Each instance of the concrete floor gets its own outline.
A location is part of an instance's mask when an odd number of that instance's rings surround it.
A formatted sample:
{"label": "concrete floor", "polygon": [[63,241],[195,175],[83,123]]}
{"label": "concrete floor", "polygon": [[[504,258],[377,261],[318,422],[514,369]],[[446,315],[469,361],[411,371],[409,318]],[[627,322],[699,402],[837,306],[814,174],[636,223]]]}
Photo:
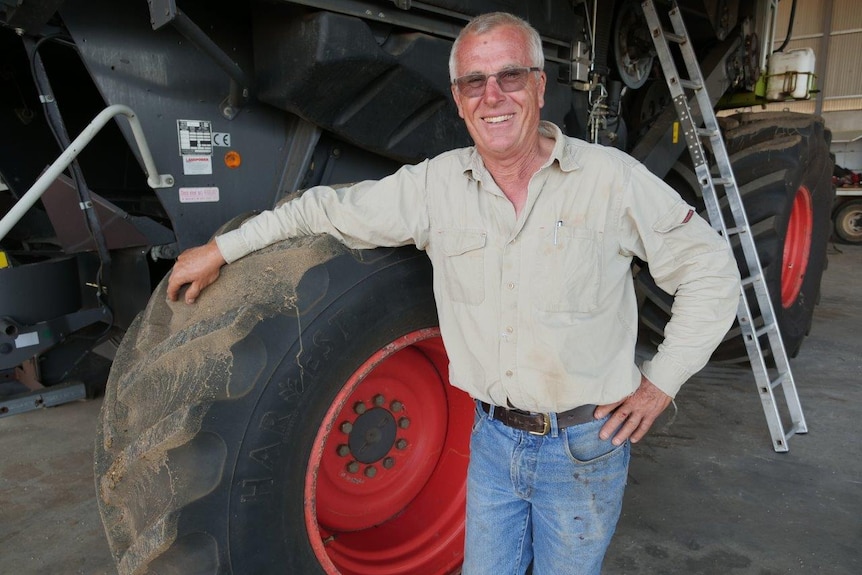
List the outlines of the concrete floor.
{"label": "concrete floor", "polygon": [[[711,366],[687,384],[677,398],[678,412],[634,449],[624,513],[605,563],[604,574],[735,574],[771,575],[782,573],[843,575],[862,573],[862,465],[858,423],[862,414],[862,387],[859,376],[862,365],[862,246],[830,248],[830,262],[812,332],[793,367],[810,433],[791,438],[789,453],[775,454],[751,374],[742,369]],[[92,474],[92,446],[100,400],[74,403],[0,419],[0,574],[115,574],[97,511]]]}

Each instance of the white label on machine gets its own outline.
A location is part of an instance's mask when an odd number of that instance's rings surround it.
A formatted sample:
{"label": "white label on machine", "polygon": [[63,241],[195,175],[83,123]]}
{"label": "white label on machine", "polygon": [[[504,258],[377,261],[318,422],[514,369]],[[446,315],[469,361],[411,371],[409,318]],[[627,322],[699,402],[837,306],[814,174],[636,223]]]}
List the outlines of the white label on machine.
{"label": "white label on machine", "polygon": [[194,120],[183,120],[177,120],[177,126],[180,155],[184,156],[189,155],[212,155],[213,141],[212,125],[210,121]]}
{"label": "white label on machine", "polygon": [[193,187],[189,188],[179,188],[179,199],[181,203],[217,202],[219,201],[219,188],[215,187]]}
{"label": "white label on machine", "polygon": [[184,175],[207,175],[212,174],[212,160],[210,156],[195,156],[187,155],[182,157],[183,169]]}
{"label": "white label on machine", "polygon": [[23,333],[19,334],[15,340],[16,348],[22,348],[40,344],[39,343],[39,337],[37,332],[32,332],[28,333]]}
{"label": "white label on machine", "polygon": [[212,141],[214,146],[219,147],[231,147],[231,142],[230,133],[219,133],[213,133]]}

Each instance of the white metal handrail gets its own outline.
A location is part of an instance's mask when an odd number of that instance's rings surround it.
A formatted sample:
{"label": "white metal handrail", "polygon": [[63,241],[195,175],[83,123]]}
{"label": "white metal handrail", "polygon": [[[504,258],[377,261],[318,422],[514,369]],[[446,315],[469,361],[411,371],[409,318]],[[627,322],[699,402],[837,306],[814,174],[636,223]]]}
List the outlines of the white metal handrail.
{"label": "white metal handrail", "polygon": [[133,110],[124,105],[112,105],[100,112],[59,157],[50,166],[0,221],[0,240],[2,240],[36,202],[53,182],[72,162],[101,129],[114,117],[120,115],[126,116],[128,120],[141,155],[147,175],[147,183],[152,189],[172,187],[175,179],[169,174],[159,174],[157,170],[139,120]]}

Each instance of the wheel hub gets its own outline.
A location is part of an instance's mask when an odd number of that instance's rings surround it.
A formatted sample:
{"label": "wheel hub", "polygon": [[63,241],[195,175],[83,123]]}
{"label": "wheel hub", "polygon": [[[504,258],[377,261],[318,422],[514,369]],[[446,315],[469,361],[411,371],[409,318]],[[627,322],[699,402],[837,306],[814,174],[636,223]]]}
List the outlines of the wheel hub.
{"label": "wheel hub", "polygon": [[350,454],[361,463],[369,464],[381,460],[393,447],[395,441],[397,425],[394,416],[386,409],[377,407],[359,416],[356,420],[348,436],[348,443]]}

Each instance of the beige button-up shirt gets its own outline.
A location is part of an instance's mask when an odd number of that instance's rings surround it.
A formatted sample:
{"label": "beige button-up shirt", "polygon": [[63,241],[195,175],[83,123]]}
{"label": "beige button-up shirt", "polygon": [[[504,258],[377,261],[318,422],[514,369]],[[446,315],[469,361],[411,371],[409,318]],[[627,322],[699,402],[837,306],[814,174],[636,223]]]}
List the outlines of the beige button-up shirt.
{"label": "beige button-up shirt", "polygon": [[[705,364],[734,319],[739,296],[739,274],[728,244],[671,189],[632,158],[619,151],[564,136],[555,125],[543,122],[539,130],[556,141],[552,155],[530,181],[527,202],[519,218],[473,148],[457,149],[400,170],[386,178],[336,190],[326,187],[311,188],[298,198],[250,219],[238,229],[215,238],[228,263],[278,240],[296,236],[329,233],[353,249],[413,244],[428,253],[434,268],[434,289],[443,340],[450,359],[450,382],[484,402],[538,412],[563,411],[585,404],[604,404],[620,400],[639,387],[641,373],[671,397],[687,379]],[[638,318],[631,269],[633,255],[649,262],[649,270],[661,288],[676,296],[664,340],[653,358],[636,367],[634,356]]]}

